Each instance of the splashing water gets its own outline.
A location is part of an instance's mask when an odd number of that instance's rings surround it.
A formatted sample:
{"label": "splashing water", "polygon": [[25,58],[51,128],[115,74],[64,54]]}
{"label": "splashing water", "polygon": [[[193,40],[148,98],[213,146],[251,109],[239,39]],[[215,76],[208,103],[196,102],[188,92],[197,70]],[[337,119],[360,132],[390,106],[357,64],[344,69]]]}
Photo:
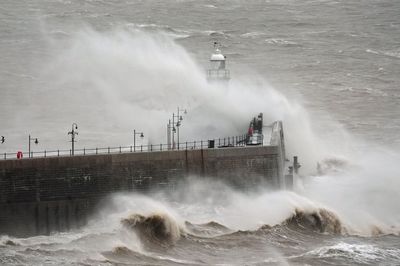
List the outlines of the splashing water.
{"label": "splashing water", "polygon": [[[309,247],[315,248],[320,241],[312,240],[315,232],[301,233],[276,227],[298,212],[317,213],[326,208],[345,228],[350,235],[380,235],[388,233],[399,234],[400,222],[400,171],[397,165],[400,155],[396,152],[381,148],[374,148],[353,137],[333,120],[318,124],[319,119],[311,114],[294,98],[287,98],[258,76],[235,76],[228,88],[206,82],[204,71],[181,46],[165,34],[151,34],[138,31],[131,32],[120,29],[101,33],[88,28],[59,41],[53,40],[49,47],[54,53],[41,70],[40,79],[45,82],[45,88],[40,91],[38,106],[46,105],[47,109],[37,108],[34,115],[63,125],[73,117],[79,117],[79,123],[84,124],[89,128],[81,138],[82,142],[95,145],[105,139],[112,145],[116,140],[131,144],[131,138],[125,135],[133,128],[139,128],[146,132],[147,142],[158,143],[165,139],[165,124],[177,105],[185,106],[189,111],[181,131],[182,140],[203,139],[241,134],[246,127],[249,118],[262,111],[266,121],[282,120],[284,124],[287,151],[290,156],[298,155],[303,165],[302,172],[303,176],[294,192],[259,190],[250,194],[236,191],[218,182],[193,180],[177,188],[179,193],[171,195],[159,194],[152,197],[135,195],[113,195],[110,206],[106,206],[93,222],[81,231],[20,240],[9,238],[2,240],[3,245],[25,255],[12,261],[11,257],[3,257],[0,262],[23,263],[38,253],[44,257],[48,253],[77,262],[105,262],[104,258],[119,261],[122,253],[128,261],[137,260],[150,263],[155,259],[159,263],[216,263],[210,257],[201,262],[202,255],[210,252],[219,257],[228,255],[233,263],[237,258],[224,241],[226,237],[236,244],[240,242],[235,235],[221,234],[206,240],[198,236],[189,236],[173,240],[178,250],[159,253],[145,248],[135,232],[123,227],[121,221],[133,214],[142,217],[157,213],[166,214],[173,222],[173,228],[186,228],[185,221],[195,224],[202,224],[214,221],[232,231],[240,230],[253,232],[265,225],[271,226],[260,239],[259,233],[252,235],[247,249],[254,250],[264,244],[267,250],[260,250],[284,263],[290,256],[275,252],[286,236],[288,242],[287,253],[299,251],[292,247],[300,244],[303,238],[310,238]],[[390,254],[394,260],[400,254],[399,249],[392,249]],[[331,236],[318,236],[324,241],[332,241]],[[192,254],[193,260],[185,261],[186,254]],[[217,251],[213,251],[208,246],[217,246]],[[322,168],[317,172],[317,161]],[[47,113],[48,107],[56,111]],[[69,110],[67,117],[62,110]],[[273,244],[265,244],[266,239]],[[113,250],[113,254],[104,253]]]}

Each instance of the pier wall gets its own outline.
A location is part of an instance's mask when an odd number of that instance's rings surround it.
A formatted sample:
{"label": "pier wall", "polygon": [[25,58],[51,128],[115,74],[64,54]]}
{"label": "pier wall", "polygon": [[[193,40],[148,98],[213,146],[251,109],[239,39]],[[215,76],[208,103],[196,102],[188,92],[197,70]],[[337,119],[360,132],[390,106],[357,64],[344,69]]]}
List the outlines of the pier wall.
{"label": "pier wall", "polygon": [[284,151],[279,145],[269,146],[239,147],[210,149],[114,154],[67,157],[40,158],[0,161],[0,234],[6,234],[20,236],[47,234],[56,231],[64,231],[84,225],[98,203],[108,195],[117,192],[138,192],[145,193],[160,189],[174,189],[178,182],[189,176],[195,176],[199,178],[209,178],[221,180],[236,187],[245,188],[261,184],[272,187],[282,187]]}

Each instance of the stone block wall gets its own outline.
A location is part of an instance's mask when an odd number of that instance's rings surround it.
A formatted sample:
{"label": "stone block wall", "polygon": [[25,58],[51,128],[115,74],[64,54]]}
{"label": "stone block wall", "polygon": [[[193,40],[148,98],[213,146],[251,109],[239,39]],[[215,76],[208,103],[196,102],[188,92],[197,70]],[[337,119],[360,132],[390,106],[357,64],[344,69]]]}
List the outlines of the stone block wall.
{"label": "stone block wall", "polygon": [[283,173],[282,161],[285,157],[280,146],[260,146],[250,147],[239,147],[212,149],[113,154],[67,157],[39,158],[0,161],[0,234],[7,234],[19,236],[46,234],[56,231],[62,231],[81,226],[86,222],[87,218],[95,209],[97,203],[106,196],[112,193],[132,191],[142,193],[159,189],[173,189],[178,182],[188,176],[196,176],[200,178],[214,178],[223,181],[236,187],[246,188],[262,183],[272,187],[280,187],[282,183]]}

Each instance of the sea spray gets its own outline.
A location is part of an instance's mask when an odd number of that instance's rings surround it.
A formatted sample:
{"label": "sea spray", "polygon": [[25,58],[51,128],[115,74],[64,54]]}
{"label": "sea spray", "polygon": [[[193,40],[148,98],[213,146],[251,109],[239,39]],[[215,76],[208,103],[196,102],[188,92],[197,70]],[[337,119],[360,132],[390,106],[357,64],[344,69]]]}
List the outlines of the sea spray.
{"label": "sea spray", "polygon": [[133,214],[128,217],[121,220],[122,225],[127,228],[136,232],[137,235],[139,236],[143,243],[164,246],[164,247],[172,245],[177,242],[180,238],[183,231],[173,219],[169,216],[163,213],[154,213],[150,215],[145,216],[138,214]]}
{"label": "sea spray", "polygon": [[[301,172],[302,176],[318,175],[318,162],[341,160],[346,163],[335,168],[343,174],[321,173],[316,177],[306,178],[302,184],[303,188],[296,191],[297,195],[284,192],[275,192],[260,198],[260,202],[274,202],[278,215],[272,215],[269,222],[249,214],[249,218],[235,225],[235,219],[226,219],[234,228],[249,225],[255,227],[263,222],[279,223],[301,202],[311,202],[316,205],[322,204],[334,210],[353,227],[365,232],[372,226],[396,228],[399,220],[397,207],[392,204],[397,198],[398,192],[396,159],[399,155],[395,152],[371,150],[371,146],[353,137],[335,120],[329,119],[320,124],[311,122],[317,120],[295,99],[286,97],[272,87],[260,76],[245,77],[234,75],[227,90],[206,81],[203,68],[199,66],[186,50],[166,35],[118,29],[102,32],[87,28],[65,37],[61,42],[53,41],[53,52],[42,71],[41,79],[47,81],[43,84],[46,89],[42,91],[37,99],[41,102],[33,113],[55,123],[68,124],[73,117],[79,117],[80,130],[79,145],[97,146],[101,143],[112,145],[132,145],[132,129],[139,129],[145,132],[146,139],[144,143],[166,143],[166,124],[178,105],[189,110],[180,129],[181,141],[226,137],[245,133],[249,118],[263,111],[265,121],[283,120],[288,159],[297,154],[302,165]],[[237,205],[244,209],[245,204],[241,204],[242,199],[238,196]],[[293,206],[285,203],[298,201]],[[47,112],[50,107],[55,112]]]}
{"label": "sea spray", "polygon": [[[239,71],[233,75],[228,88],[215,84],[209,84],[206,80],[204,66],[199,66],[189,53],[171,38],[161,33],[148,33],[137,30],[133,31],[117,28],[102,33],[86,27],[62,40],[53,40],[50,45],[52,53],[49,60],[43,64],[41,78],[45,83],[40,85],[48,88],[39,95],[40,106],[46,106],[46,110],[38,107],[35,113],[54,123],[69,124],[70,119],[76,118],[80,126],[79,146],[118,145],[128,146],[132,144],[131,129],[138,129],[144,132],[145,138],[137,141],[139,145],[150,143],[155,144],[166,143],[166,125],[178,106],[189,110],[180,128],[180,142],[229,137],[245,134],[250,118],[263,111],[265,124],[279,120],[283,121],[285,132],[287,152],[289,158],[293,155],[298,155],[303,163],[303,172],[310,172],[315,169],[316,161],[330,151],[330,155],[337,153],[340,149],[336,144],[327,146],[328,140],[322,141],[313,124],[311,115],[292,97],[288,98],[273,88],[267,81],[253,73],[251,76],[241,76]],[[54,112],[46,112],[50,107]]]}

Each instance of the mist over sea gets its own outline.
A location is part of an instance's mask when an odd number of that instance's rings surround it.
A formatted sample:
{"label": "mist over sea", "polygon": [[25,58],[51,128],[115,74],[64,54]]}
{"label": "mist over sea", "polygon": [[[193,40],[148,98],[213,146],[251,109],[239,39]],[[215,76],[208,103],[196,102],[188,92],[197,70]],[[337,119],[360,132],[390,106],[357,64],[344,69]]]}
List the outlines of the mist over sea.
{"label": "mist over sea", "polygon": [[[36,0],[1,0],[0,5],[0,136],[6,136],[6,142],[0,145],[0,152],[28,151],[28,134],[40,139],[34,150],[70,149],[68,133],[73,122],[79,125],[76,148],[86,148],[133,145],[133,129],[144,131],[145,137],[140,143],[166,143],[166,123],[178,106],[188,109],[180,131],[182,142],[243,134],[253,116],[263,111],[265,121],[283,120],[288,158],[298,155],[301,163],[301,177],[294,191],[269,191],[267,187],[245,192],[233,189],[215,180],[193,178],[170,193],[158,191],[153,195],[125,194],[112,195],[102,211],[96,214],[86,227],[68,232],[22,239],[0,235],[0,265],[334,265],[400,265],[400,259],[400,73],[400,2],[385,0],[309,1],[281,0],[259,1],[208,1]],[[221,43],[232,77],[229,88],[207,84],[205,74],[214,41]],[[168,234],[156,234],[154,224],[164,223]]]}

